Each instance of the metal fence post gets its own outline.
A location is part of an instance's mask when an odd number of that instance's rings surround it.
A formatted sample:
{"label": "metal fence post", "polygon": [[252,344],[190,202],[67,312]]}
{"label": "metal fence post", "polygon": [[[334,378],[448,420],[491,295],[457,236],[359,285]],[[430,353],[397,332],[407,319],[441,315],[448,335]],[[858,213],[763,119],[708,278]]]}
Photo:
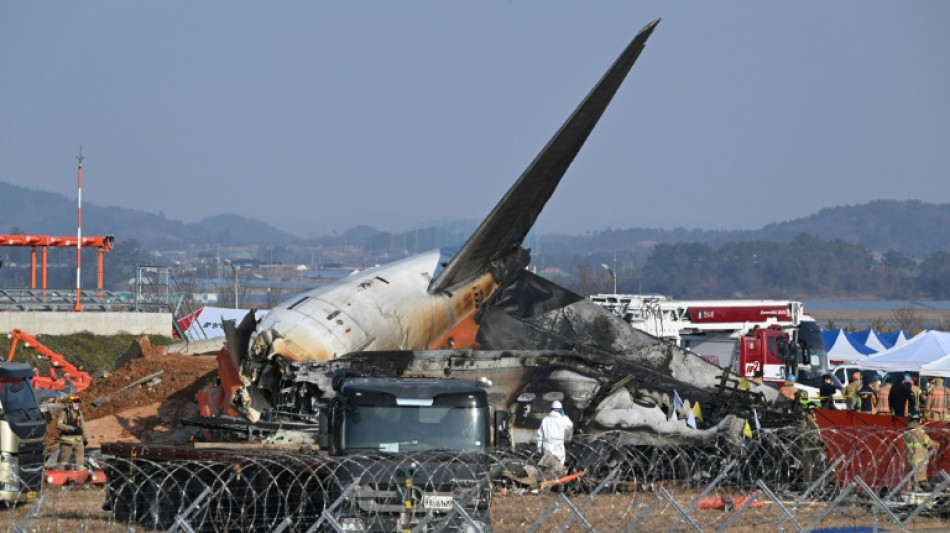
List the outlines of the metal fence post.
{"label": "metal fence post", "polygon": [[[592,502],[595,497],[617,475],[619,471],[619,467],[616,467],[600,482],[580,506],[581,510],[582,509]],[[558,529],[557,533],[561,532],[573,521],[573,515],[570,515]]]}
{"label": "metal fence post", "polygon": [[[698,533],[703,533],[701,528],[693,519],[689,513],[689,511],[678,504],[673,496],[664,488],[660,487],[659,491],[662,495],[674,508],[689,525]],[[672,532],[679,521],[679,519],[672,523],[669,530]]]}
{"label": "metal fence post", "polygon": [[624,533],[633,533],[644,519],[655,509],[657,505],[663,501],[663,498],[655,495],[654,501],[648,505],[644,512],[639,515],[637,519],[632,522],[624,531]]}
{"label": "metal fence post", "polygon": [[332,514],[336,509],[358,486],[358,481],[354,481],[340,496],[331,506],[324,510],[316,522],[311,527],[307,529],[307,533],[314,533],[323,522],[328,522],[339,531],[342,531],[342,527],[335,519]]}
{"label": "metal fence post", "polygon": [[39,510],[46,498],[45,494],[39,498],[27,514],[12,530],[13,532],[18,533],[26,533],[27,530],[23,528],[27,522],[33,518],[39,515]]}

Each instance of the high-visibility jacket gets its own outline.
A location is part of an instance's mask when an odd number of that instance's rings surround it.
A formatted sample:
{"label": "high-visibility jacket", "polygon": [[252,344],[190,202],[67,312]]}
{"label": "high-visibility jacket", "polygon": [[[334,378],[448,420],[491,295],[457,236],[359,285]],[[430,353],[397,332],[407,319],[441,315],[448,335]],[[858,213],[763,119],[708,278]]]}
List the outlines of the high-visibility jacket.
{"label": "high-visibility jacket", "polygon": [[891,412],[889,401],[889,397],[891,388],[890,386],[886,387],[882,387],[877,391],[878,399],[878,403],[877,412],[880,414],[890,414]]}
{"label": "high-visibility jacket", "polygon": [[794,400],[796,396],[797,390],[792,382],[786,381],[784,385],[779,390],[781,395],[789,399]]}
{"label": "high-visibility jacket", "polygon": [[946,388],[942,386],[932,388],[927,401],[928,410],[933,416],[936,419],[944,419],[946,412]]}

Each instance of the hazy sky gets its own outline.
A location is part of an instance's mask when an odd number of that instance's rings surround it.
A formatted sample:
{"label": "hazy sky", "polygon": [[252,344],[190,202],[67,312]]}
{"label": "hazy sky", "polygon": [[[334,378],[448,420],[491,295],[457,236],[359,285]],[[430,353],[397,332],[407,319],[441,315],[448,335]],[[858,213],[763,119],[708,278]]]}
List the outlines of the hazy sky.
{"label": "hazy sky", "polygon": [[0,181],[75,196],[77,150],[84,150],[83,202],[127,206],[190,222],[227,211],[258,219],[301,236],[324,235],[360,224],[401,232],[434,220],[483,219],[634,35],[648,21],[662,17],[643,54],[537,223],[542,234],[633,227],[747,229],[813,214],[822,208],[888,198],[950,203],[950,1],[834,1],[763,2],[557,1],[165,1],[157,2],[0,0]]}

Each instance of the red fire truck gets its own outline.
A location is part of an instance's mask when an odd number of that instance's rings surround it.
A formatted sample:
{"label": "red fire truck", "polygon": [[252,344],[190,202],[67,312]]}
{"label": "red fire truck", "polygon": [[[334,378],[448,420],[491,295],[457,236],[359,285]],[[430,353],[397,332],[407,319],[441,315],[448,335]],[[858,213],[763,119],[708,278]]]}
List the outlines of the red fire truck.
{"label": "red fire truck", "polygon": [[817,386],[823,373],[828,371],[827,355],[818,324],[805,313],[802,302],[787,300],[712,300],[678,301],[660,295],[598,294],[590,298],[622,317],[634,327],[691,351],[723,368],[730,368],[738,375],[748,378],[760,377],[767,382],[779,383],[794,374],[800,384]]}

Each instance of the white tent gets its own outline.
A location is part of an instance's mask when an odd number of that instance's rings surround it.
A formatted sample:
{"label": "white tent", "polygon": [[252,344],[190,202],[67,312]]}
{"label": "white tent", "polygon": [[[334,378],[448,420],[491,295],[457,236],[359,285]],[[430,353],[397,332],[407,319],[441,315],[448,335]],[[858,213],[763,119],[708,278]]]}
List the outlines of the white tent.
{"label": "white tent", "polygon": [[878,334],[872,329],[868,329],[866,330],[858,331],[853,333],[853,338],[863,343],[867,347],[873,350],[875,353],[883,351],[889,348],[881,339]]}
{"label": "white tent", "polygon": [[858,362],[858,367],[864,370],[875,370],[883,372],[896,372],[919,371],[923,365],[933,362],[950,354],[950,333],[928,330],[917,335],[904,344],[869,357]]}
{"label": "white tent", "polygon": [[950,377],[950,354],[934,361],[921,366],[920,370],[920,374],[924,376],[933,376],[946,378]]}
{"label": "white tent", "polygon": [[874,351],[850,336],[843,329],[839,329],[829,347],[826,339],[826,348],[828,360],[833,364],[837,365],[857,362],[863,360]]}

